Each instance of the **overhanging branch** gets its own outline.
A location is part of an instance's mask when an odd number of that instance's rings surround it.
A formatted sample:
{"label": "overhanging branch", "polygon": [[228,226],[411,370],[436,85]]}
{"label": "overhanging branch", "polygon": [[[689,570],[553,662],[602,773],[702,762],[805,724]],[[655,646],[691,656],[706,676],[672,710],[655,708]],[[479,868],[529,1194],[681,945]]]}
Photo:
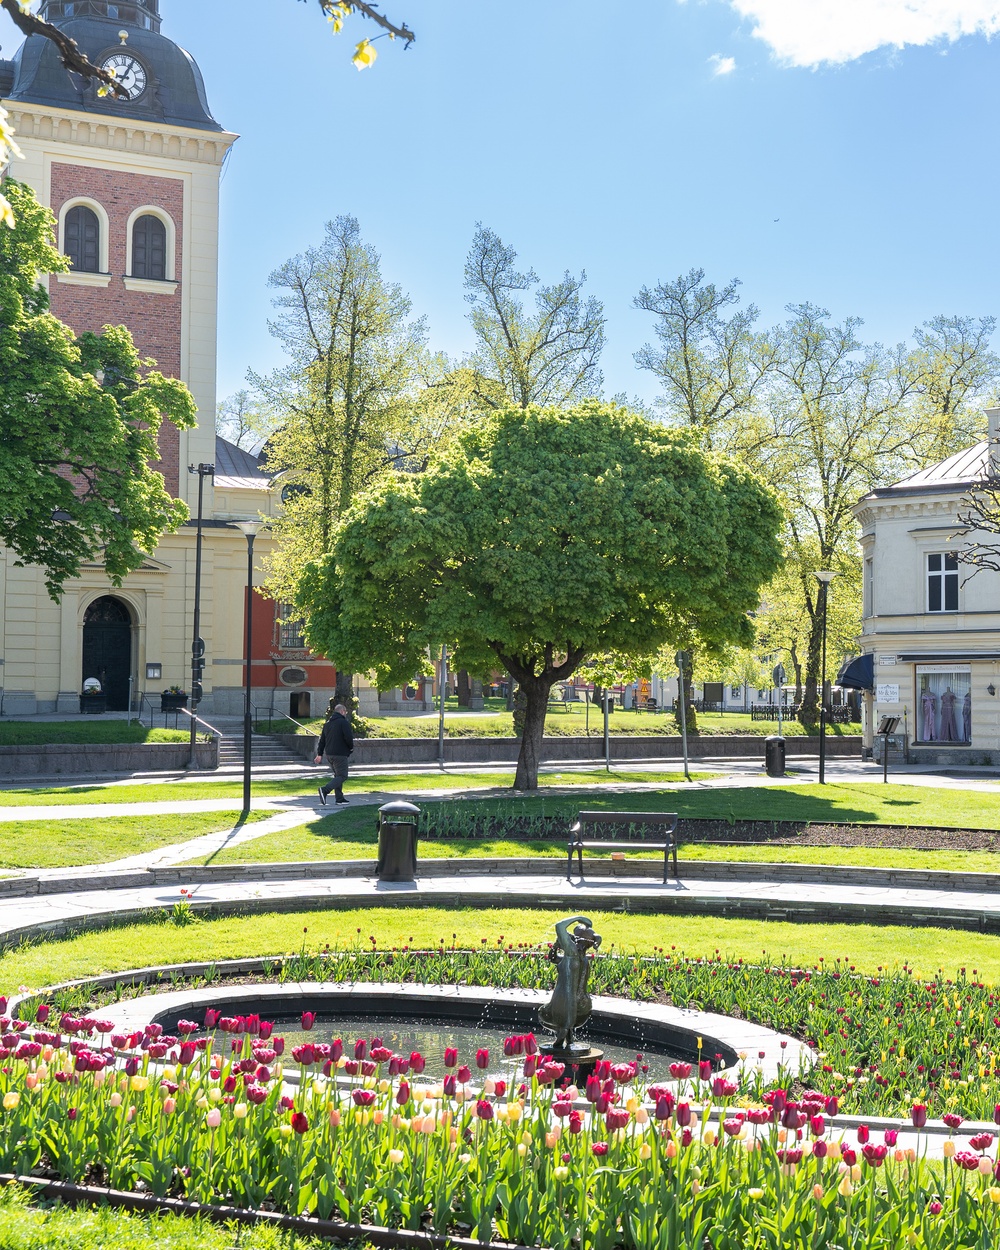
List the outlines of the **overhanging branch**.
{"label": "overhanging branch", "polygon": [[56,26],[21,8],[17,0],[0,0],[0,7],[7,12],[20,31],[27,36],[36,35],[42,36],[55,44],[59,52],[62,65],[69,71],[77,73],[84,77],[98,80],[121,98],[128,99],[128,92],[109,72],[93,64],[80,49],[77,43]]}

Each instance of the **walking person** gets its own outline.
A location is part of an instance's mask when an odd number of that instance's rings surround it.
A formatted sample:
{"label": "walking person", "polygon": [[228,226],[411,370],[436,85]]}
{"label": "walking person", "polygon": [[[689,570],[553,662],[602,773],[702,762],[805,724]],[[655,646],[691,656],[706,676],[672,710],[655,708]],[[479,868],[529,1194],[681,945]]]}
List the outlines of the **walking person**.
{"label": "walking person", "polygon": [[333,774],[333,780],[318,787],[318,794],[321,805],[326,806],[328,793],[333,788],[337,805],[349,802],[343,793],[343,786],[348,777],[350,756],[354,748],[353,732],[347,714],[347,708],[342,704],[336,704],[325,723],[318,743],[315,763],[319,764],[325,759]]}

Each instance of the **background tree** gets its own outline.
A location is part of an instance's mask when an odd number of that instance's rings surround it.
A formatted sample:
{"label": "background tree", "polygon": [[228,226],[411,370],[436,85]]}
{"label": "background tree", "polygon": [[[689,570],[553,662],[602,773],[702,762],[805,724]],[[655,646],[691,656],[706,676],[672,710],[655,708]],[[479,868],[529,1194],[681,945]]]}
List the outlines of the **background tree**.
{"label": "background tree", "polygon": [[[267,588],[279,601],[292,602],[303,566],[330,548],[339,519],[357,494],[393,468],[404,468],[425,449],[430,436],[416,397],[423,367],[428,367],[423,320],[410,321],[411,302],[398,285],[385,281],[377,252],[362,241],[357,219],[342,215],[327,225],[323,244],[285,262],[269,279],[278,315],[269,325],[291,359],[290,365],[267,376],[248,375],[261,405],[276,418],[276,427],[266,445],[266,464],[270,473],[281,474],[283,513],[274,525],[278,543],[267,569]],[[338,667],[337,696],[349,704],[353,675],[336,653],[328,653]]]}
{"label": "background tree", "polygon": [[[467,365],[466,381],[481,408],[489,410],[515,406],[523,409],[533,404],[562,406],[599,393],[603,380],[598,363],[605,342],[603,304],[594,297],[583,299],[584,272],[577,279],[567,271],[555,285],[541,285],[535,272],[516,269],[517,254],[493,232],[479,224],[465,266],[466,299],[473,308],[469,316],[478,344]],[[519,295],[534,288],[534,312],[527,312]]]}
{"label": "background tree", "polygon": [[27,187],[9,179],[3,187],[16,217],[13,228],[0,231],[0,540],[16,554],[18,565],[36,564],[44,570],[48,592],[57,599],[66,580],[77,575],[83,561],[101,563],[115,586],[142,563],[166,530],[176,529],[189,515],[185,505],[168,494],[162,476],[149,466],[158,459],[157,434],[164,416],[182,429],[195,424],[195,403],[185,386],[156,372],[154,361],[140,360],[128,331],[120,327],[78,337],[48,311],[48,292],[38,284],[38,273],[65,272],[69,262],[52,247],[54,218]]}
{"label": "background tree", "polygon": [[278,420],[272,410],[261,402],[246,389],[242,389],[220,401],[217,406],[216,430],[221,436],[246,451],[257,454],[276,427]]}
{"label": "background tree", "polygon": [[915,346],[910,353],[906,365],[910,378],[910,399],[908,411],[912,458],[917,469],[936,463],[986,437],[986,427],[983,409],[1000,394],[1000,358],[989,347],[996,325],[995,317],[939,316],[914,329]]}
{"label": "background tree", "polygon": [[569,410],[529,408],[498,411],[459,433],[419,476],[390,478],[352,508],[338,532],[331,552],[308,567],[298,587],[310,645],[361,670],[375,669],[380,685],[396,684],[426,665],[427,648],[450,642],[456,667],[480,673],[499,661],[519,682],[527,702],[515,787],[535,789],[548,697],[554,683],[567,679],[590,656],[652,657],[668,641],[697,641],[710,648],[751,639],[750,612],[756,607],[759,588],[778,567],[781,512],[773,493],[740,466],[704,454],[689,437],[593,399]]}
{"label": "background tree", "polygon": [[754,401],[774,361],[775,348],[767,336],[754,331],[759,314],[753,303],[739,310],[738,278],[721,288],[704,281],[704,269],[693,269],[671,282],[660,282],[653,288],[643,287],[633,302],[635,307],[655,314],[658,348],[647,344],[635,354],[636,365],[657,375],[665,392],[657,404],[671,422],[696,429],[705,446],[743,445],[754,422]]}

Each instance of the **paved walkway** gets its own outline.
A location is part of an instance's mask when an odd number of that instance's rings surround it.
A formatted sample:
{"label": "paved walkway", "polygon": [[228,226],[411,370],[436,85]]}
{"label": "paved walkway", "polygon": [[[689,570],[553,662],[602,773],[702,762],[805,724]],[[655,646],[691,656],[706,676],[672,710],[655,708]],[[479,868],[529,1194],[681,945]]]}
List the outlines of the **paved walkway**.
{"label": "paved walkway", "polygon": [[561,860],[543,866],[520,862],[521,873],[509,861],[428,861],[425,874],[414,883],[384,883],[358,873],[371,870],[371,860],[325,863],[325,877],[243,880],[237,867],[231,879],[190,885],[113,888],[0,900],[0,945],[8,945],[29,934],[60,934],[114,918],[118,920],[189,899],[194,907],[218,914],[251,911],[398,906],[490,907],[498,904],[670,914],[697,914],[831,922],[922,923],[1000,932],[1000,894],[966,890],[899,888],[839,883],[808,883],[746,879],[659,881],[648,878],[595,876],[583,883],[564,880]]}

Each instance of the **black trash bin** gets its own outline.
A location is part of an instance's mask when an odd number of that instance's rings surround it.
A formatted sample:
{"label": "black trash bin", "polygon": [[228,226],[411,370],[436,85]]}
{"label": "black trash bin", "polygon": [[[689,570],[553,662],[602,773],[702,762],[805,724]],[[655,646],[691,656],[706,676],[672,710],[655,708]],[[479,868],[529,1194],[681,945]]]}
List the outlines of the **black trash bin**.
{"label": "black trash bin", "polygon": [[379,838],[376,874],[380,881],[411,881],[415,879],[417,859],[417,820],[421,810],[412,803],[398,800],[386,804],[379,808],[377,826]]}
{"label": "black trash bin", "polygon": [[765,738],[765,765],[768,776],[775,777],[781,777],[785,775],[785,738],[780,735],[770,735]]}

